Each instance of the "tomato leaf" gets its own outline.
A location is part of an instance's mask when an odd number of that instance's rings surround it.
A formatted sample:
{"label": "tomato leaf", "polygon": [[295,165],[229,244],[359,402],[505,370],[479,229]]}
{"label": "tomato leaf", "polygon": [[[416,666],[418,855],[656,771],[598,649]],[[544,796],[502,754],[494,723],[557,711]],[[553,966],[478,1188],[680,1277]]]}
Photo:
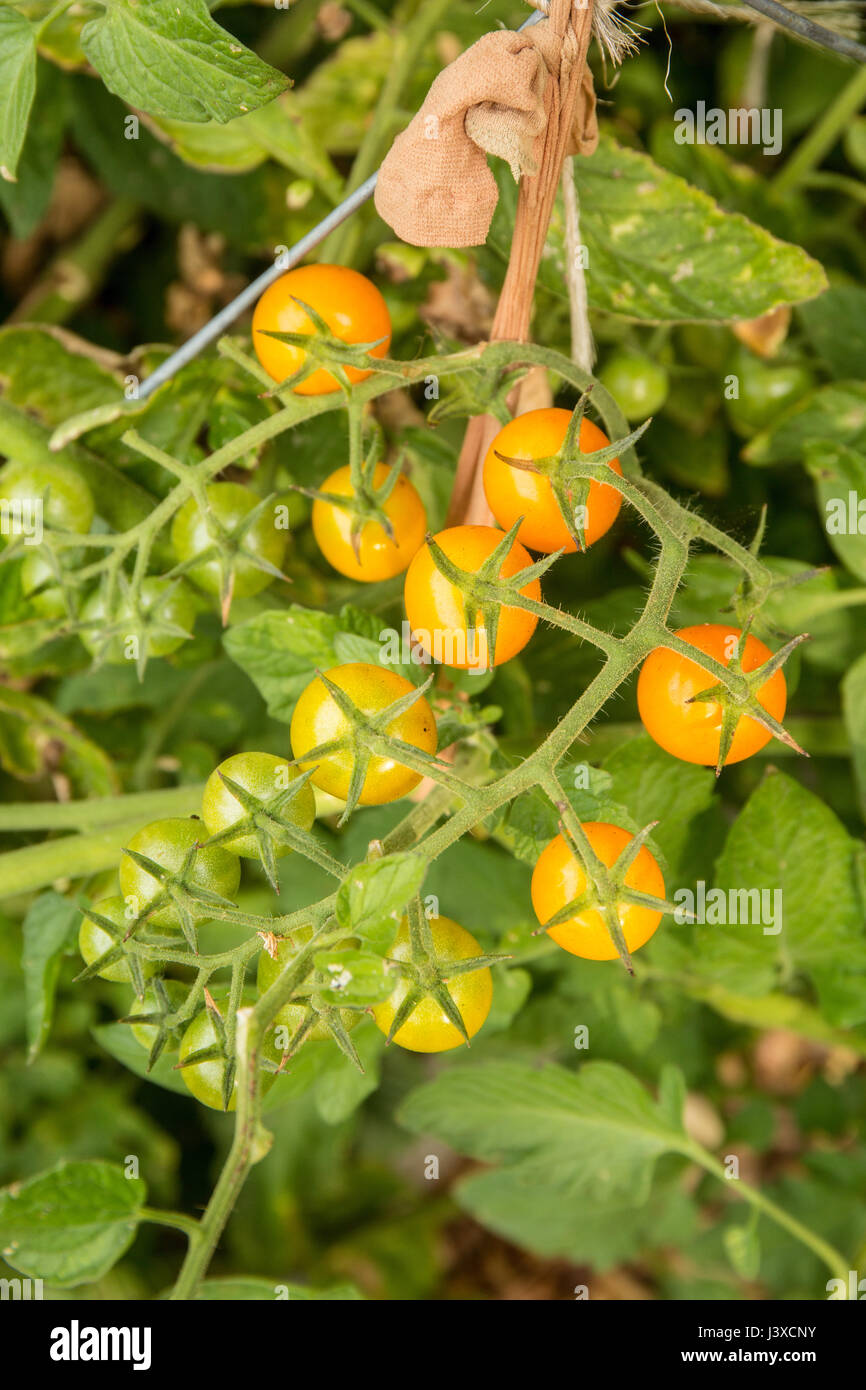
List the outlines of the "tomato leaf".
{"label": "tomato leaf", "polygon": [[295,1284],[279,1284],[264,1278],[239,1276],[206,1280],[199,1287],[195,1297],[196,1301],[357,1301],[364,1297],[352,1283],[336,1284],[327,1288],[317,1289]]}
{"label": "tomato leaf", "polygon": [[[650,157],[603,136],[593,157],[574,160],[575,178],[580,200],[580,226],[587,259],[587,290],[591,306],[649,322],[728,321],[757,317],[778,306],[813,298],[827,287],[823,268],[798,246],[782,241],[739,213],[724,212],[707,194],[656,164]],[[559,201],[548,238],[553,268],[564,284],[565,252],[564,217]]]}
{"label": "tomato leaf", "polygon": [[33,1061],[48,1038],[53,1014],[56,985],[63,953],[72,942],[80,924],[81,914],[75,904],[55,892],[47,892],[38,897],[29,909],[22,928],[23,936],[22,966],[25,984],[27,1040],[29,1045],[28,1060]]}
{"label": "tomato leaf", "polygon": [[359,865],[352,869],[338,891],[336,906],[337,919],[341,927],[370,945],[376,950],[387,951],[394,939],[402,912],[409,900],[419,892],[425,875],[426,864],[422,856],[409,853],[399,853]]}
{"label": "tomato leaf", "polygon": [[5,1260],[14,1268],[31,1277],[41,1278],[58,1287],[70,1287],[99,1279],[115,1264],[132,1242],[146,1197],[145,1183],[139,1178],[127,1178],[119,1167],[96,1161],[78,1161],[60,1164],[45,1173],[0,1191],[0,1245]]}
{"label": "tomato leaf", "polygon": [[576,1073],[557,1066],[536,1067],[512,1061],[454,1067],[408,1096],[398,1116],[414,1132],[431,1133],[459,1151],[482,1161],[504,1163],[514,1181],[530,1189],[536,1183],[571,1198],[591,1197],[593,1204],[640,1205],[647,1197],[656,1160],[665,1152],[682,1151],[689,1144],[683,1129],[673,1123],[636,1079],[620,1066],[606,1062],[586,1062]]}
{"label": "tomato leaf", "polygon": [[7,181],[16,181],[18,163],[27,131],[31,108],[36,88],[36,27],[16,11],[7,8],[0,11],[0,89],[3,93],[3,102],[0,108],[0,176]]}
{"label": "tomato leaf", "polygon": [[182,7],[173,0],[151,0],[145,7],[130,0],[110,0],[104,12],[86,24],[81,33],[81,47],[111,92],[130,104],[152,114],[182,121],[228,121],[268,102],[289,85],[289,79],[265,63],[212,20],[205,0],[185,0]]}
{"label": "tomato leaf", "polygon": [[812,976],[826,1021],[843,1026],[866,1020],[866,945],[856,873],[856,843],[828,806],[794,779],[774,771],[764,778],[732,826],[716,868],[715,887],[724,893],[724,916],[732,920],[713,923],[709,898],[703,914],[708,920],[690,929],[670,924],[666,930],[691,940],[691,969],[696,978],[746,996],[762,996],[787,982],[795,971]]}

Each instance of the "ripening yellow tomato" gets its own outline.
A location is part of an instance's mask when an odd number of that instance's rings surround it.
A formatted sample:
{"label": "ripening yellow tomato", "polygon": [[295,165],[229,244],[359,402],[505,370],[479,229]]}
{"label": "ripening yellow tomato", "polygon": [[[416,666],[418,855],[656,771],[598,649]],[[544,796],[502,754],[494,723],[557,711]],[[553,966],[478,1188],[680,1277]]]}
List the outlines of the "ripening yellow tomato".
{"label": "ripening yellow tomato", "polygon": [[[456,1025],[449,1019],[436,999],[428,995],[422,998],[395,1034],[393,1041],[409,1051],[436,1053],[464,1045],[465,1041]],[[493,987],[490,969],[484,967],[449,978],[445,973],[445,982],[470,1038],[480,1030],[490,1011]],[[459,961],[482,955],[482,949],[476,939],[461,925],[449,918],[441,916],[429,922],[437,961]],[[373,1007],[373,1016],[377,1027],[387,1036],[396,1015],[410,987],[409,981],[401,975],[387,1000]],[[411,958],[408,922],[404,919],[389,954],[393,960],[407,961]]]}
{"label": "ripening yellow tomato", "polygon": [[[312,264],[291,269],[266,289],[255,307],[252,328],[254,349],[262,367],[278,383],[301,370],[307,355],[303,348],[267,336],[267,330],[308,335],[315,331],[313,322],[303,306],[308,305],[323,319],[334,336],[347,344],[377,343],[370,351],[371,356],[384,358],[391,341],[391,321],[385,301],[379,290],[367,277],[348,267],[326,264]],[[293,388],[298,395],[309,396],[328,394],[341,388],[334,374],[320,366]],[[370,375],[369,371],[347,365],[345,370],[350,382],[358,382]]]}
{"label": "ripening yellow tomato", "polygon": [[[312,510],[312,527],[319,549],[334,569],[349,578],[364,582],[382,581],[405,571],[424,540],[426,529],[426,512],[418,492],[406,476],[402,474],[382,507],[391,524],[393,540],[379,521],[365,521],[359,537],[357,556],[352,543],[353,516],[350,511],[334,503],[316,498]],[[321,491],[350,498],[354,495],[350,467],[344,466],[332,473],[321,487]],[[389,469],[380,462],[373,473],[372,485],[378,489],[386,480]]]}

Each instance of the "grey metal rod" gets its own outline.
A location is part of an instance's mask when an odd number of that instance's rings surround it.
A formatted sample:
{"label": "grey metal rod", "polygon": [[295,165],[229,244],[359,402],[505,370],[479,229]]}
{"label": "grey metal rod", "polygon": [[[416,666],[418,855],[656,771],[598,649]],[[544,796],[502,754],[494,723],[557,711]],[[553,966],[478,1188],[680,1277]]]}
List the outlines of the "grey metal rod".
{"label": "grey metal rod", "polygon": [[[304,236],[282,257],[254,280],[213,318],[177,349],[138,386],[138,399],[145,399],[221,336],[244,311],[256,302],[262,293],[283,274],[297,264],[373,195],[378,177],[377,170]],[[533,12],[519,28],[518,33],[545,17],[541,12]]]}

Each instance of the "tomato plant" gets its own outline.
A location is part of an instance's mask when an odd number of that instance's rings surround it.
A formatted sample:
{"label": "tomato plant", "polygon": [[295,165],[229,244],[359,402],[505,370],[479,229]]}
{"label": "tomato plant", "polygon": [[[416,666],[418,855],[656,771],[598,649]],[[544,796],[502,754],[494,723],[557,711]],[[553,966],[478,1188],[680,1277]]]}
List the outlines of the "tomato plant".
{"label": "tomato plant", "polygon": [[285,5],[15,0],[0,6],[0,305],[0,1298],[40,1279],[46,1302],[184,1301],[193,1334],[199,1302],[584,1300],[585,1339],[613,1300],[640,1300],[660,1325],[666,1305],[749,1301],[742,1328],[778,1305],[862,1297],[866,1266],[866,937],[863,883],[866,795],[866,318],[864,58],[852,7],[642,9],[639,28],[607,0],[463,7],[441,0]]}

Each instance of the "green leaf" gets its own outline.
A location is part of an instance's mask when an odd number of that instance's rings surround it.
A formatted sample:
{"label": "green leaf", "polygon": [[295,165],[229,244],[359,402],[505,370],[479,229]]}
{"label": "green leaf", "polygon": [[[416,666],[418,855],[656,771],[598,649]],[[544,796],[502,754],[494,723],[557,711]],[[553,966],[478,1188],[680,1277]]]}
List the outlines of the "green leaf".
{"label": "green leaf", "polygon": [[[592,306],[646,321],[667,322],[702,320],[721,322],[757,317],[780,305],[811,299],[827,287],[823,268],[800,248],[780,240],[739,214],[723,212],[708,195],[658,166],[646,155],[620,145],[603,135],[592,158],[575,160],[575,175],[581,208],[581,233],[588,254],[587,289]],[[565,239],[563,217],[557,212],[548,241],[564,278]]]}
{"label": "green leaf", "polygon": [[17,182],[12,183],[0,178],[0,206],[8,219],[13,236],[17,239],[27,238],[39,223],[48,205],[51,196],[67,118],[66,88],[58,71],[48,62],[40,61],[37,65],[37,82],[39,98],[39,118],[29,123],[18,163]]}
{"label": "green leaf", "polygon": [[316,669],[325,670],[340,662],[334,646],[340,632],[359,632],[365,637],[375,639],[381,627],[381,620],[347,605],[338,616],[292,604],[289,609],[269,610],[229,629],[222,639],[226,652],[252,679],[267,702],[269,713],[275,718],[289,723],[298,696],[312,678]]}
{"label": "green leaf", "polygon": [[45,775],[49,765],[68,776],[74,789],[85,795],[110,795],[119,790],[119,781],[110,758],[99,746],[79,731],[73,723],[54,711],[49,703],[27,693],[0,685],[0,766],[17,778],[34,781]]}
{"label": "green leaf", "polygon": [[694,1199],[676,1182],[654,1184],[651,1200],[633,1208],[590,1201],[567,1201],[558,1187],[550,1187],[541,1182],[530,1187],[509,1170],[493,1170],[460,1181],[453,1192],[459,1206],[483,1226],[520,1247],[547,1258],[563,1258],[577,1264],[589,1264],[598,1273],[635,1258],[645,1259],[650,1251],[664,1247],[682,1248],[698,1231],[698,1213]]}
{"label": "green leaf", "polygon": [[[732,992],[755,996],[764,995],[791,980],[796,971],[812,975],[827,1020],[843,1027],[866,1019],[866,942],[856,876],[856,843],[827,805],[795,780],[778,772],[769,772],[750,798],[731,828],[716,870],[715,887],[725,893],[725,917],[749,915],[750,921],[707,922],[693,929],[692,973]],[[758,905],[762,889],[769,895]]]}
{"label": "green leaf", "polygon": [[380,1002],[387,998],[393,988],[393,981],[381,956],[349,947],[343,948],[336,947],[330,950],[319,952],[314,956],[315,966],[331,983],[322,987],[321,993],[327,1002],[335,1006],[350,1005],[366,1006]]}
{"label": "green leaf", "polygon": [[341,927],[381,951],[386,951],[393,942],[402,912],[408,902],[419,892],[425,876],[426,863],[422,855],[399,853],[353,867],[339,888],[336,904],[336,916]]}
{"label": "green leaf", "polygon": [[315,1289],[295,1284],[280,1284],[264,1278],[240,1276],[206,1280],[199,1287],[195,1297],[197,1301],[359,1301],[364,1297],[354,1285],[348,1283],[338,1284],[322,1289]]}
{"label": "green leaf", "polygon": [[13,10],[6,8],[0,11],[0,90],[4,94],[0,111],[0,178],[13,182],[17,176],[18,163],[27,131],[30,112],[36,88],[36,29],[25,17]]}
{"label": "green leaf", "polygon": [[841,687],[843,713],[850,741],[861,812],[866,821],[866,654],[863,654],[851,667],[843,679]]}
{"label": "green leaf", "polygon": [[23,923],[22,965],[25,983],[27,1040],[29,1045],[28,1060],[33,1061],[48,1038],[53,1014],[56,985],[63,952],[73,940],[81,919],[81,914],[76,905],[55,892],[48,892],[39,896],[30,907]]}
{"label": "green leaf", "polygon": [[134,1037],[129,1025],[118,1022],[96,1026],[92,1030],[93,1036],[100,1046],[124,1066],[141,1078],[182,1095],[189,1096],[189,1091],[179,1071],[175,1070],[176,1055],[163,1054],[148,1073],[147,1067],[148,1052]]}
{"label": "green leaf", "polygon": [[798,313],[814,349],[836,378],[866,377],[866,288],[856,285],[833,286],[813,301],[800,307]]}
{"label": "green leaf", "polygon": [[41,1278],[58,1287],[70,1287],[99,1279],[110,1270],[131,1244],[146,1196],[145,1184],[139,1178],[126,1178],[119,1167],[96,1161],[79,1161],[60,1164],[45,1173],[0,1191],[0,1249],[6,1262],[29,1277]]}
{"label": "green leaf", "polygon": [[686,1098],[686,1083],[682,1071],[676,1066],[665,1064],[660,1075],[658,1102],[660,1108],[674,1128],[683,1128],[683,1116]]}
{"label": "green leaf", "polygon": [[538,1068],[520,1063],[500,1062],[454,1067],[411,1094],[398,1112],[400,1121],[415,1132],[430,1133],[472,1158],[507,1164],[513,1177],[529,1188],[536,1184],[557,1190],[562,1198],[590,1198],[594,1204],[640,1205],[648,1194],[655,1162],[664,1152],[684,1151],[688,1142],[681,1128],[675,1127],[639,1082],[621,1067],[607,1062],[589,1062],[573,1073],[555,1065]]}
{"label": "green leaf", "polygon": [[35,414],[48,426],[56,426],[73,414],[117,401],[122,393],[121,380],[97,360],[81,341],[61,329],[26,325],[11,325],[0,329],[0,379],[4,386],[4,396],[11,403]]}
{"label": "green leaf", "polygon": [[817,441],[846,445],[854,449],[866,450],[866,382],[848,380],[824,386],[812,392],[799,404],[784,413],[778,422],[767,430],[755,436],[742,451],[742,456],[748,463],[761,466],[802,460],[808,444]]}
{"label": "green leaf", "polygon": [[821,521],[830,544],[848,570],[862,580],[866,580],[866,472],[866,444],[859,450],[821,440],[806,442],[804,454],[806,468],[814,479]]}
{"label": "green leaf", "polygon": [[110,0],[106,10],[83,26],[80,46],[111,92],[144,112],[177,120],[227,122],[267,103],[290,84],[286,77],[266,64],[213,21],[204,0],[184,0],[182,7],[173,0],[152,0],[145,6],[130,0]]}
{"label": "green leaf", "polygon": [[735,1271],[742,1279],[753,1280],[758,1276],[761,1260],[761,1247],[757,1233],[751,1225],[727,1227],[723,1234],[723,1241],[727,1255]]}
{"label": "green leaf", "polygon": [[380,1083],[381,1061],[385,1046],[385,1037],[371,1020],[366,1020],[352,1031],[351,1037],[363,1067],[362,1072],[341,1053],[333,1042],[306,1044],[327,1053],[328,1062],[318,1075],[313,1092],[315,1109],[325,1123],[332,1126],[340,1125],[352,1115],[369,1095],[376,1091]]}
{"label": "green leaf", "polygon": [[666,862],[666,871],[671,880],[681,878],[694,859],[706,863],[706,841],[700,845],[700,854],[695,855],[695,820],[716,805],[714,776],[711,770],[691,765],[672,758],[645,734],[624,743],[604,760],[604,769],[611,777],[610,798],[628,807],[633,820],[639,829],[652,821],[660,822],[652,832],[650,848],[659,848]]}
{"label": "green leaf", "polygon": [[174,121],[163,118],[151,118],[149,124],[156,134],[165,138],[172,149],[184,162],[199,168],[225,172],[238,172],[253,169],[270,157],[300,178],[318,187],[335,202],[338,198],[341,186],[339,177],[324,151],[312,139],[304,123],[289,108],[288,95],[227,123]]}

